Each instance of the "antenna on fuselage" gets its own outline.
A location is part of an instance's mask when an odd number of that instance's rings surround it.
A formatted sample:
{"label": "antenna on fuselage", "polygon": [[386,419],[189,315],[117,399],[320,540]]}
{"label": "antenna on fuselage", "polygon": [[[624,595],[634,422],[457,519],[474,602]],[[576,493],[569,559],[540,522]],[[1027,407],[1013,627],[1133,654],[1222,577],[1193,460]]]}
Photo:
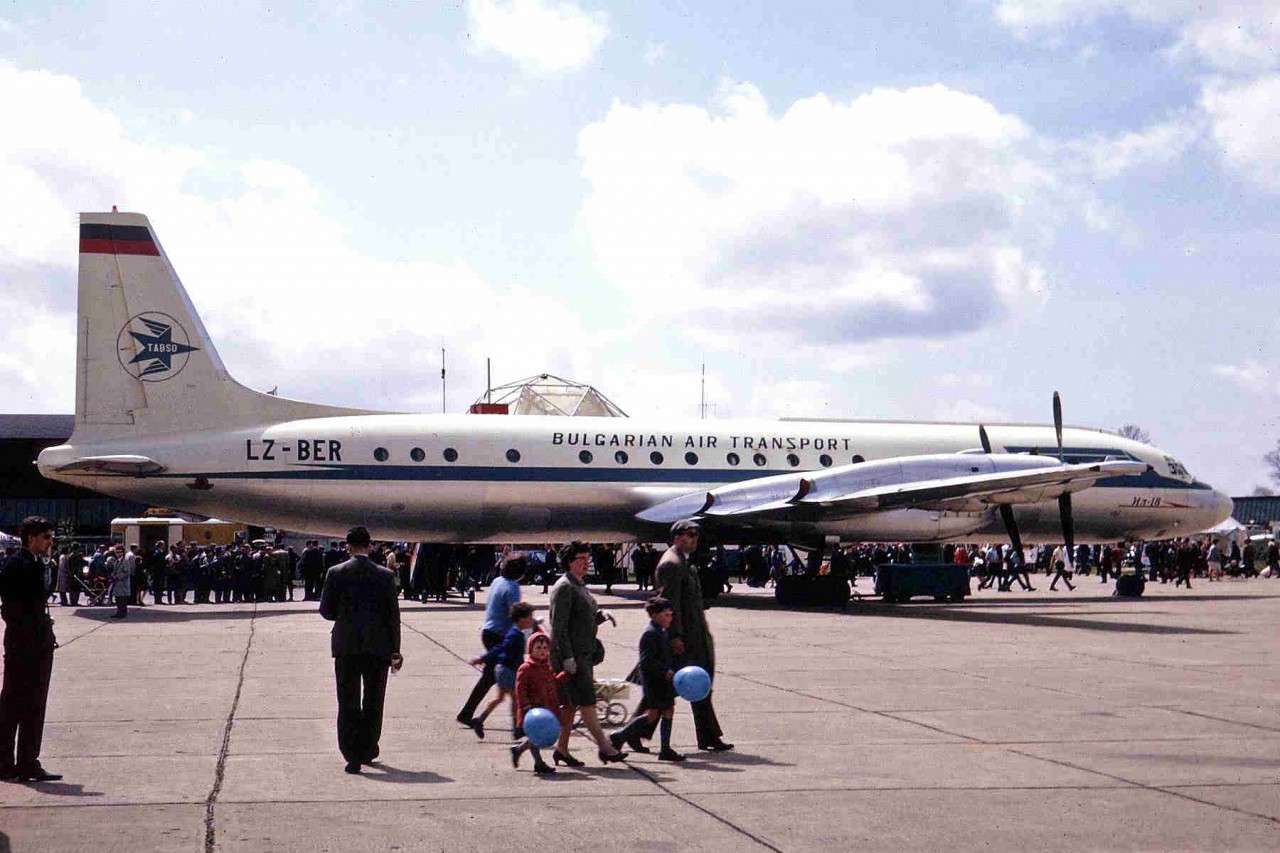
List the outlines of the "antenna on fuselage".
{"label": "antenna on fuselage", "polygon": [[441,348],[441,366],[442,394],[442,414],[446,412],[447,408],[447,386],[445,361],[446,359],[446,351],[444,347]]}

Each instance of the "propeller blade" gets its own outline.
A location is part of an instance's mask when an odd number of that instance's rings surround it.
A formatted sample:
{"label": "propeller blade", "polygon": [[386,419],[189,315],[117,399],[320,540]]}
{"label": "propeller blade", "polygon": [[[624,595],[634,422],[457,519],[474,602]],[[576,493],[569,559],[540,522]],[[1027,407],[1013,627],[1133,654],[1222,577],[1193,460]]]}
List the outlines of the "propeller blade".
{"label": "propeller blade", "polygon": [[1067,554],[1067,563],[1073,564],[1075,555],[1074,542],[1074,526],[1072,508],[1071,493],[1065,493],[1059,496],[1058,500],[1064,543]]}
{"label": "propeller blade", "polygon": [[992,453],[992,446],[984,426],[980,424],[979,427],[979,434],[981,445],[985,453],[990,454]]}
{"label": "propeller blade", "polygon": [[1059,394],[1056,390],[1053,395],[1053,414],[1055,431],[1060,462],[1065,463],[1063,448],[1063,425],[1061,399]]}
{"label": "propeller blade", "polygon": [[1002,520],[1014,550],[1020,554],[1022,551],[1022,543],[1012,507],[1007,504],[1000,504],[999,507]]}

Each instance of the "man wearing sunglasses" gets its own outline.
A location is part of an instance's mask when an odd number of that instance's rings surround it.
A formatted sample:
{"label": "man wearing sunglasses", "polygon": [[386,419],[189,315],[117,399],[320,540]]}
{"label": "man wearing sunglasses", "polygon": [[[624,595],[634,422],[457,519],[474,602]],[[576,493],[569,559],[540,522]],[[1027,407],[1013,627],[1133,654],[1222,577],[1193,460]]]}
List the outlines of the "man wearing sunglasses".
{"label": "man wearing sunglasses", "polygon": [[0,571],[0,614],[5,624],[3,685],[0,689],[0,779],[21,782],[46,782],[61,779],[61,775],[47,772],[39,762],[44,721],[56,641],[47,607],[47,597],[42,560],[52,549],[54,524],[42,517],[30,516],[23,520],[20,530],[22,548],[6,561]]}

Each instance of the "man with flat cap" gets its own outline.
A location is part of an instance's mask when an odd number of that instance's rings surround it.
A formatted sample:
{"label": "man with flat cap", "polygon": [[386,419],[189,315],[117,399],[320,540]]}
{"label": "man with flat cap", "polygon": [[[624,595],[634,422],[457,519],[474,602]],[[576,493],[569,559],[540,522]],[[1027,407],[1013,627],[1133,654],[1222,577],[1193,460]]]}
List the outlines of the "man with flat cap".
{"label": "man with flat cap", "polygon": [[[673,544],[660,558],[655,572],[654,587],[656,594],[671,602],[673,615],[669,633],[678,668],[691,665],[702,667],[714,678],[714,641],[706,620],[701,587],[697,570],[689,563],[689,557],[698,547],[700,528],[695,520],[685,519],[673,524],[671,530]],[[725,751],[733,748],[733,744],[725,742],[712,703],[712,696],[708,695],[705,699],[692,703],[698,748],[713,751]]]}
{"label": "man with flat cap", "polygon": [[371,537],[366,528],[357,526],[348,531],[346,539],[350,559],[331,567],[324,578],[319,608],[321,615],[334,623],[331,640],[338,699],[337,729],[339,748],[346,762],[345,772],[354,774],[378,757],[385,694],[389,667],[400,665],[400,622],[394,573],[369,559]]}

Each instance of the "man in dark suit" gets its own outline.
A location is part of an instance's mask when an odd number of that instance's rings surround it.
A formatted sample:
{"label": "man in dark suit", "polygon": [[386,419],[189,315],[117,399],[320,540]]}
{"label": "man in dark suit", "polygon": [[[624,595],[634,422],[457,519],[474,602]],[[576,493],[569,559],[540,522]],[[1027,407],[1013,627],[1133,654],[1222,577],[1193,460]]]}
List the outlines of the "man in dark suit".
{"label": "man in dark suit", "polygon": [[332,632],[331,647],[334,660],[338,705],[337,728],[339,748],[346,762],[346,773],[359,773],[362,764],[369,764],[378,757],[385,692],[389,667],[400,662],[400,623],[395,578],[391,571],[376,564],[369,558],[371,538],[365,527],[353,527],[346,538],[350,559],[329,569],[324,580],[319,609],[325,619],[335,622]]}
{"label": "man in dark suit", "polygon": [[53,524],[43,517],[32,516],[23,520],[20,530],[22,548],[6,560],[0,572],[0,613],[5,621],[3,686],[0,690],[0,779],[27,782],[55,781],[63,777],[46,771],[39,762],[44,721],[56,642],[48,612],[44,567],[41,561],[49,552],[53,543]]}

